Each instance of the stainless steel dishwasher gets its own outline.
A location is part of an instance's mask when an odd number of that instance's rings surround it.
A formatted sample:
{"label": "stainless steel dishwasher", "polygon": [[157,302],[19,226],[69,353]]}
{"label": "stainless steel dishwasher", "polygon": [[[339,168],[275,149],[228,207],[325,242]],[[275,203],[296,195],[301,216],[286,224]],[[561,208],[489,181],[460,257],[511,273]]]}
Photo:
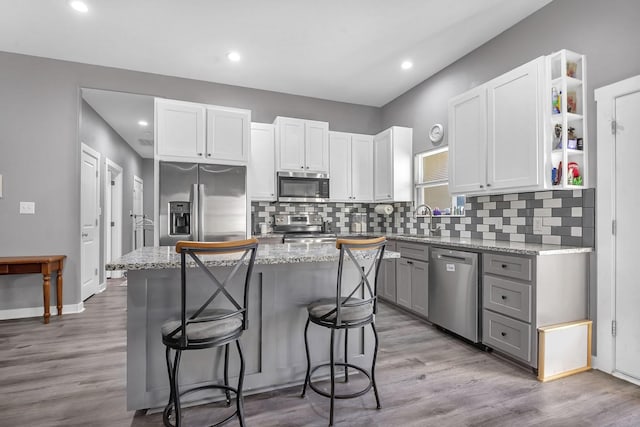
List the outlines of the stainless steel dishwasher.
{"label": "stainless steel dishwasher", "polygon": [[478,255],[474,253],[437,248],[432,248],[430,258],[428,290],[428,307],[429,319],[432,323],[461,336],[475,343],[479,342],[478,321]]}

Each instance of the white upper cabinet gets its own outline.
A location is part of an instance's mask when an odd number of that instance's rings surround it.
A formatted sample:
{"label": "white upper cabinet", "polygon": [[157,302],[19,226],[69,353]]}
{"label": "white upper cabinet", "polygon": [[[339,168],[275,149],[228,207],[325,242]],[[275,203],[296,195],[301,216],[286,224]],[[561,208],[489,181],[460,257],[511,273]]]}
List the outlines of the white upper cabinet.
{"label": "white upper cabinet", "polygon": [[251,144],[250,157],[248,169],[248,188],[251,201],[276,201],[275,180],[275,127],[271,124],[251,123]]}
{"label": "white upper cabinet", "polygon": [[362,135],[339,132],[329,132],[330,156],[330,168],[329,172],[330,180],[330,201],[361,202],[373,202],[373,137],[368,135]]}
{"label": "white upper cabinet", "polygon": [[251,114],[249,110],[238,109],[156,98],[155,103],[156,112],[155,116],[156,136],[156,156],[163,160],[185,161],[232,164],[247,164],[249,155],[249,130]]}
{"label": "white upper cabinet", "polygon": [[542,127],[543,115],[541,104],[544,58],[542,57],[515,69],[487,83],[488,126],[487,163],[487,184],[490,188],[499,189],[522,188],[536,186],[542,182],[540,174],[542,161],[543,131]]}
{"label": "white upper cabinet", "polygon": [[186,158],[203,158],[205,150],[205,121],[206,109],[203,105],[155,98],[156,139],[157,155]]}
{"label": "white upper cabinet", "polygon": [[451,194],[476,194],[523,190],[531,191],[544,188],[544,139],[543,128],[544,116],[541,103],[544,83],[544,57],[540,57],[480,86],[449,100],[449,186]]}
{"label": "white upper cabinet", "polygon": [[237,110],[214,108],[207,108],[207,146],[206,154],[208,159],[225,160],[244,162],[248,162],[249,150],[249,136],[250,114],[244,110]]}
{"label": "white upper cabinet", "polygon": [[329,163],[328,123],[293,118],[277,117],[274,123],[276,127],[277,170],[300,172],[311,172],[328,173]]}
{"label": "white upper cabinet", "polygon": [[486,169],[487,125],[486,88],[482,86],[449,100],[449,135],[448,139],[449,151],[449,188],[451,193],[459,193],[468,194],[484,189],[486,182]]}
{"label": "white upper cabinet", "polygon": [[413,174],[412,129],[394,126],[380,133],[374,137],[374,198],[376,202],[381,201],[413,201]]}

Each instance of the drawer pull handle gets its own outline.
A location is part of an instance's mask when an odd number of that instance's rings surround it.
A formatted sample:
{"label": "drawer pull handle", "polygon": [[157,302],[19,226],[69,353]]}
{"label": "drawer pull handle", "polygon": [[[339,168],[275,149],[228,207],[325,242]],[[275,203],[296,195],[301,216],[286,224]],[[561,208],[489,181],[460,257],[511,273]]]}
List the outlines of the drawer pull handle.
{"label": "drawer pull handle", "polygon": [[501,267],[503,268],[507,268],[507,264],[502,264]]}
{"label": "drawer pull handle", "polygon": [[506,300],[508,298],[504,295],[502,295],[501,298],[502,300]]}
{"label": "drawer pull handle", "polygon": [[501,336],[505,337],[507,335],[506,332],[501,332]]}

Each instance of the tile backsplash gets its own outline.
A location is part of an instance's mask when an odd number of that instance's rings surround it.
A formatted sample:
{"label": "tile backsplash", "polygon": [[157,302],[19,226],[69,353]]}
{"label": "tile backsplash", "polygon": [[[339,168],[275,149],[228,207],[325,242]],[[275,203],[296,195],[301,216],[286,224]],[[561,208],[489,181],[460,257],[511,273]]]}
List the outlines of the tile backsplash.
{"label": "tile backsplash", "polygon": [[[558,190],[539,192],[530,192],[499,195],[466,197],[465,217],[433,217],[433,223],[439,224],[443,236],[565,245],[582,246],[594,246],[595,238],[595,189],[583,190]],[[277,213],[316,212],[331,220],[332,231],[339,233],[348,233],[351,212],[367,213],[369,219],[367,231],[422,235],[426,234],[428,218],[413,218],[413,203],[394,203],[394,212],[390,215],[381,215],[374,212],[376,204],[356,203],[335,203],[313,204],[258,202],[252,202],[252,212],[255,228],[261,223],[272,221],[272,216]],[[534,229],[534,223],[541,225]]]}

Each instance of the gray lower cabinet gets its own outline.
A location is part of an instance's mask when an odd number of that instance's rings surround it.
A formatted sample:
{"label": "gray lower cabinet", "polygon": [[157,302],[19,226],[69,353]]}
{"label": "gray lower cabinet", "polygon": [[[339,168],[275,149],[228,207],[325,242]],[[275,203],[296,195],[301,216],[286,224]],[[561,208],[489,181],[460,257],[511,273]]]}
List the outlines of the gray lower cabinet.
{"label": "gray lower cabinet", "polygon": [[424,317],[428,317],[428,260],[429,246],[424,244],[405,242],[397,242],[397,249],[401,254],[401,258],[396,261],[396,303]]}
{"label": "gray lower cabinet", "polygon": [[[386,259],[381,262],[378,278],[378,294],[383,299],[390,302],[396,303],[396,259]],[[396,251],[396,243],[393,241],[388,241],[386,248],[386,250],[392,251]]]}
{"label": "gray lower cabinet", "polygon": [[520,256],[487,252],[483,253],[482,322],[482,343],[534,368],[538,368],[538,328],[587,318],[588,278],[588,254],[583,253],[530,256]]}

